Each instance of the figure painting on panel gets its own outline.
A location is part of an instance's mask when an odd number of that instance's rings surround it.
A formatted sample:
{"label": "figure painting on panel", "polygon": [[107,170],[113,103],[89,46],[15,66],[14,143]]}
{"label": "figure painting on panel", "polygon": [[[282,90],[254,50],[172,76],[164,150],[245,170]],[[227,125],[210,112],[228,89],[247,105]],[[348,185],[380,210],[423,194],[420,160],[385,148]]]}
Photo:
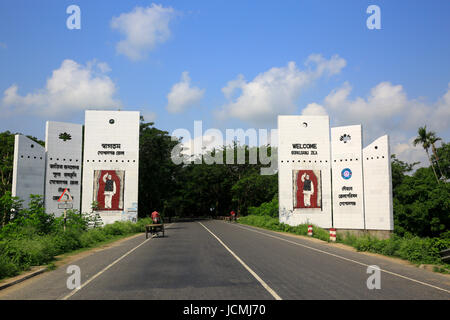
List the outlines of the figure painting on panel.
{"label": "figure painting on panel", "polygon": [[293,170],[293,199],[294,209],[320,208],[322,207],[321,190],[321,174],[320,170]]}
{"label": "figure painting on panel", "polygon": [[117,210],[119,211],[123,210],[123,198],[124,176],[124,171],[108,170],[95,170],[94,173],[94,190],[93,195],[94,201],[98,202],[98,211],[105,211],[110,210],[112,211]]}
{"label": "figure painting on panel", "polygon": [[301,180],[303,183],[303,188],[304,202],[304,206],[306,207],[310,207],[311,205],[311,197],[314,193],[314,186],[308,174],[306,173],[305,173],[301,176]]}
{"label": "figure painting on panel", "polygon": [[112,199],[114,195],[115,195],[117,190],[115,181],[112,180],[112,176],[110,174],[106,173],[103,177],[103,182],[105,183],[104,190],[104,208],[107,209],[111,209],[112,207]]}

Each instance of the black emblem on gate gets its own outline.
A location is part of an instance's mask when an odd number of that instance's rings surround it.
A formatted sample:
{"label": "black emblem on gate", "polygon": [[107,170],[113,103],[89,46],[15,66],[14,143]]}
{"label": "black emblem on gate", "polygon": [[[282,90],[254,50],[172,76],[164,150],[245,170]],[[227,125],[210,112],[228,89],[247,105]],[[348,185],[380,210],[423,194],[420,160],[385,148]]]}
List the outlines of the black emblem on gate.
{"label": "black emblem on gate", "polygon": [[340,141],[343,141],[344,143],[348,143],[346,142],[351,140],[351,136],[347,134],[345,134],[340,137]]}
{"label": "black emblem on gate", "polygon": [[71,135],[66,132],[62,133],[59,134],[59,139],[63,140],[64,141],[71,140]]}

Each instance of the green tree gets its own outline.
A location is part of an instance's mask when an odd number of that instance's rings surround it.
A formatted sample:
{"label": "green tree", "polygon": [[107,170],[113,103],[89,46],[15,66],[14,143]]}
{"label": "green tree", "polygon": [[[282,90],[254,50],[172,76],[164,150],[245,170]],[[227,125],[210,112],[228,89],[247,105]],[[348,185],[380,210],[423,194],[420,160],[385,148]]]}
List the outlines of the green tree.
{"label": "green tree", "polygon": [[414,167],[415,166],[419,164],[421,162],[415,162],[411,164],[409,164],[398,159],[397,159],[395,154],[391,154],[391,160],[392,182],[392,187],[394,191],[394,195],[395,193],[395,189],[400,185],[401,185],[404,179],[405,175],[413,171]]}
{"label": "green tree", "polygon": [[278,218],[279,216],[279,210],[278,195],[275,195],[271,201],[262,203],[260,206],[256,207],[251,206],[248,209],[250,215],[267,216],[269,216],[273,218]]}
{"label": "green tree", "polygon": [[139,158],[139,217],[147,216],[154,210],[163,212],[164,200],[171,198],[176,188],[176,181],[178,173],[181,169],[181,165],[174,164],[171,159],[171,153],[173,149],[179,142],[178,140],[173,140],[171,136],[165,131],[160,130],[154,127],[154,123],[151,122],[147,123],[141,116],[140,133],[140,139],[139,143],[140,147]]}
{"label": "green tree", "polygon": [[8,131],[0,133],[0,196],[4,195],[6,191],[11,191],[12,185],[13,166],[14,148],[14,134]]}
{"label": "green tree", "polygon": [[[30,195],[30,200],[27,208],[20,208],[15,211],[9,223],[2,227],[2,233],[11,236],[16,236],[20,237],[22,236],[31,237],[35,235],[43,235],[51,233],[53,230],[55,220],[54,216],[46,213],[45,211],[43,197],[40,195]],[[6,202],[10,202],[12,201],[7,199]],[[10,195],[8,193],[5,198]]]}
{"label": "green tree", "polygon": [[[265,201],[270,201],[277,189],[277,176],[260,176],[261,163],[250,163],[249,158],[250,153],[259,150],[235,144],[212,150],[191,158],[192,162],[186,163],[180,167],[174,180],[174,190],[164,205],[172,215],[187,217],[200,216],[219,216],[228,215],[230,211],[234,210],[241,214],[246,214],[248,206],[256,206]],[[242,156],[240,163],[237,162],[239,152]],[[214,163],[213,159],[222,160],[222,163]],[[226,157],[227,153],[231,156],[227,164]]]}
{"label": "green tree", "polygon": [[431,145],[430,138],[430,137],[426,129],[426,126],[418,128],[418,135],[413,142],[414,147],[420,143],[426,152],[434,174],[436,178],[436,180],[439,184],[439,180],[438,178],[432,161],[429,153],[429,149]]}
{"label": "green tree", "polygon": [[445,179],[450,179],[450,143],[447,143],[443,142],[441,146],[442,147],[436,148],[436,152],[437,158],[435,159],[439,159],[440,165],[442,169],[442,173]]}
{"label": "green tree", "polygon": [[[8,131],[0,133],[0,197],[5,194],[6,191],[11,191],[12,187],[13,167],[14,150],[15,140],[15,134]],[[39,144],[44,146],[44,142],[40,140],[35,137],[27,135],[27,137]]]}
{"label": "green tree", "polygon": [[256,207],[265,202],[270,202],[277,193],[278,191],[278,175],[262,175],[258,172],[252,172],[237,181],[231,189],[233,203],[235,203],[241,215],[247,215],[249,207]]}
{"label": "green tree", "polygon": [[441,177],[444,177],[441,167],[439,163],[439,157],[437,153],[436,142],[443,140],[439,137],[437,137],[436,133],[432,131],[430,132],[428,132],[428,138],[432,148],[433,155],[432,159],[436,164],[439,170]]}
{"label": "green tree", "polygon": [[4,227],[9,221],[11,217],[15,213],[20,211],[22,207],[23,200],[21,200],[17,197],[12,197],[10,191],[6,191],[0,198],[0,204],[1,222],[1,226]]}
{"label": "green tree", "polygon": [[450,210],[450,183],[435,184],[433,173],[431,168],[420,168],[411,176],[406,175],[400,185],[396,187],[394,194],[394,224],[396,233],[401,234],[409,233],[423,237],[438,236],[450,228],[450,217],[448,213]]}
{"label": "green tree", "polygon": [[[409,164],[396,159],[393,154],[391,166],[392,170],[393,193],[394,211],[394,232],[400,235],[411,234],[422,237],[443,236],[450,228],[450,192],[450,183],[444,180],[440,184],[436,184],[434,173],[431,167],[418,169],[412,174],[413,167],[418,163]],[[449,171],[450,161],[450,145],[442,142],[442,146],[436,149],[436,153],[439,155],[444,174]]]}

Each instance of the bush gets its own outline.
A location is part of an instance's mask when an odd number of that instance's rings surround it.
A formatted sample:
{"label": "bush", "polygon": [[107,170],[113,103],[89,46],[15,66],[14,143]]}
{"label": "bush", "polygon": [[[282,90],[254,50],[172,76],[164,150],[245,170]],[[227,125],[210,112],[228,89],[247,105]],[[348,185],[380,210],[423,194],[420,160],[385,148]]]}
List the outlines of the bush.
{"label": "bush", "polygon": [[111,238],[111,236],[109,236],[103,231],[105,230],[95,228],[81,234],[80,239],[81,247],[90,247],[97,243],[105,241]]}
{"label": "bush", "polygon": [[399,249],[395,253],[400,257],[410,261],[414,263],[424,263],[428,264],[439,263],[440,259],[437,252],[437,256],[432,248],[433,239],[426,238],[422,239],[418,237],[415,237],[411,239],[404,239],[400,243]]}
{"label": "bush", "polygon": [[76,232],[69,230],[65,231],[67,232],[61,232],[55,235],[52,240],[54,244],[56,251],[57,254],[61,254],[67,252],[81,248],[81,242],[80,240],[81,232]]}
{"label": "bush", "polygon": [[[307,235],[308,229],[309,224],[304,224],[296,226],[292,226],[279,222],[278,218],[274,218],[270,216],[265,215],[261,216],[257,215],[248,215],[250,216],[241,217],[238,221],[241,223],[254,226],[263,228],[275,231],[286,232],[295,234],[300,235]],[[313,237],[326,241],[330,240],[328,231],[313,225]]]}
{"label": "bush", "polygon": [[88,229],[88,219],[76,212],[71,210],[67,211],[66,231],[64,231],[64,217],[55,218],[51,215],[46,214],[40,209],[37,196],[35,206],[31,209],[21,212],[0,231],[0,278],[15,276],[20,272],[28,269],[32,266],[49,264],[53,261],[55,256],[78,249],[92,247],[99,243],[119,236],[131,234],[145,231],[145,225],[151,223],[149,218],[139,220],[135,223],[129,222],[117,222],[98,228]]}
{"label": "bush", "polygon": [[276,194],[273,199],[269,202],[262,203],[259,207],[249,207],[248,210],[249,215],[265,216],[269,216],[273,218],[277,218],[279,214],[278,211],[278,198]]}
{"label": "bush", "polygon": [[441,264],[439,252],[450,247],[450,239],[430,238],[422,238],[414,236],[409,236],[401,237],[397,235],[394,235],[389,239],[382,240],[368,236],[358,237],[347,235],[341,242],[354,247],[359,251],[366,251],[385,255],[398,257],[418,264]]}
{"label": "bush", "polygon": [[134,224],[136,232],[145,232],[145,226],[152,223],[152,219],[147,217],[148,218],[143,218],[138,220],[137,223]]}
{"label": "bush", "polygon": [[43,235],[52,232],[55,225],[55,220],[54,216],[46,213],[43,204],[43,200],[42,196],[34,195],[30,195],[30,200],[28,208],[17,211],[9,223],[1,229],[0,237],[16,237],[14,238],[28,237],[34,235]]}
{"label": "bush", "polygon": [[[67,210],[66,217],[66,230],[71,230],[77,232],[82,232],[88,229],[89,218],[85,215],[81,214],[75,210]],[[54,219],[53,231],[64,231],[64,215]]]}
{"label": "bush", "polygon": [[133,232],[133,227],[131,227],[129,222],[114,222],[116,223],[106,225],[102,228],[106,235],[109,235],[114,236],[127,234]]}
{"label": "bush", "polygon": [[16,264],[12,262],[8,256],[1,254],[0,257],[0,279],[4,277],[12,277],[18,274],[19,270]]}
{"label": "bush", "polygon": [[27,269],[31,266],[36,265],[40,265],[46,263],[52,259],[54,251],[49,243],[44,241],[39,241],[42,239],[13,239],[13,240],[5,242],[1,249],[2,253],[2,256],[6,257],[7,261],[13,263],[20,269]]}

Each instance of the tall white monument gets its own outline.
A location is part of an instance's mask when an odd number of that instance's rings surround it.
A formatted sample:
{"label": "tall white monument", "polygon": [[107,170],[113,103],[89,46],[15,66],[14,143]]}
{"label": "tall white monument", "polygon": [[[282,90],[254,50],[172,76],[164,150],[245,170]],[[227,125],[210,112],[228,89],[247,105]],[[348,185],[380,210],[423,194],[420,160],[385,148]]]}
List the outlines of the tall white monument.
{"label": "tall white monument", "polygon": [[331,128],[331,142],[328,116],[278,116],[278,164],[279,186],[279,220],[292,226],[310,223],[320,227],[353,230],[393,231],[393,220],[392,187],[389,145],[388,136],[383,136],[362,150],[362,130],[361,125],[346,126]]}
{"label": "tall white monument", "polygon": [[278,159],[279,191],[279,207],[280,221],[292,225],[311,223],[327,228],[332,227],[332,217],[331,212],[332,208],[331,195],[330,130],[328,116],[278,116]]}
{"label": "tall white monument", "polygon": [[348,126],[331,128],[332,172],[333,208],[333,227],[343,229],[364,229],[364,197],[362,160],[362,130],[361,125]]}
{"label": "tall white monument", "polygon": [[44,196],[45,161],[45,148],[34,141],[22,135],[15,135],[14,161],[13,166],[12,196],[16,196],[23,200],[23,206],[27,208],[30,198],[30,194],[32,194]]}
{"label": "tall white monument", "polygon": [[64,209],[58,206],[58,200],[63,192],[67,188],[73,200],[72,203],[73,209],[80,211],[81,189],[82,155],[82,125],[62,122],[46,121],[46,148],[47,156],[45,187],[45,204],[46,212],[55,214],[55,216],[60,216],[64,213]]}
{"label": "tall white monument", "polygon": [[391,163],[390,158],[389,139],[386,135],[379,138],[363,149],[364,190],[365,210],[365,227],[369,230],[394,230],[393,211]]}
{"label": "tall white monument", "polygon": [[87,213],[94,211],[98,212],[105,224],[123,220],[133,220],[137,218],[138,196],[139,139],[139,129],[140,113],[136,111],[102,111],[86,110],[85,115],[85,129],[83,171],[82,212]]}

